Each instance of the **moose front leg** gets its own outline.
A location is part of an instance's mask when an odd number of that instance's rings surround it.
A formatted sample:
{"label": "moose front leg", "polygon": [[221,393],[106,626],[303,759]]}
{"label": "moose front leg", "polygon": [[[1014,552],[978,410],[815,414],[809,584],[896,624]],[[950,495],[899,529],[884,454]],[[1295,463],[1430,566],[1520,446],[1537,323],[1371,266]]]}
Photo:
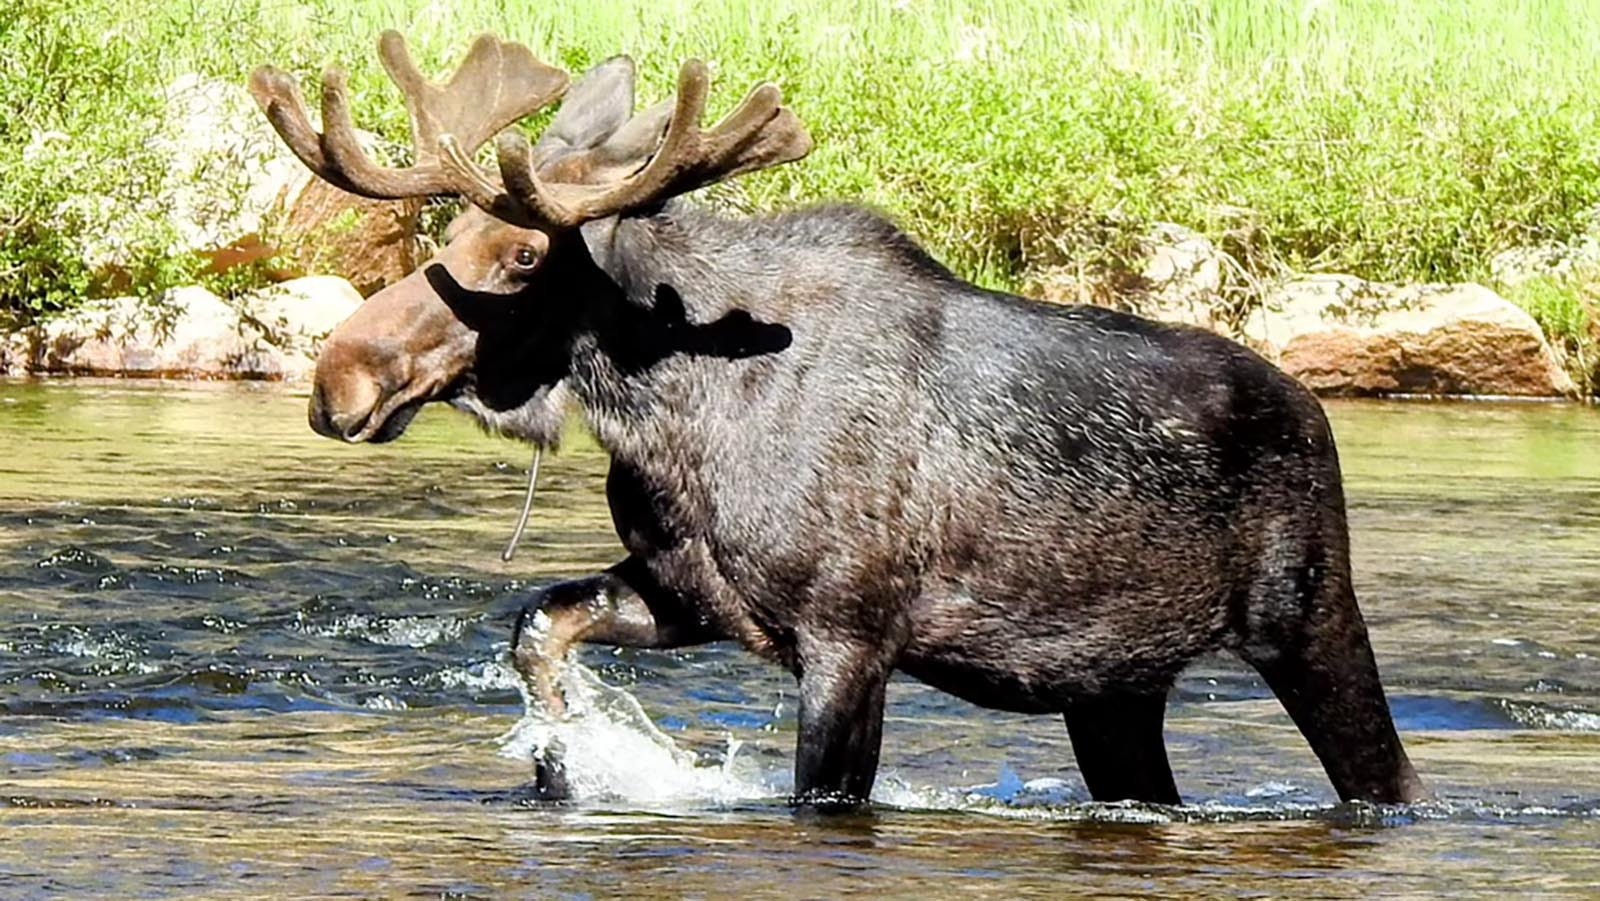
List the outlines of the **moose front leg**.
{"label": "moose front leg", "polygon": [[639,648],[668,648],[704,643],[722,638],[720,631],[704,619],[694,607],[679,596],[659,586],[639,559],[631,557],[593,576],[557,583],[542,589],[520,612],[512,637],[513,664],[533,693],[554,716],[565,714],[566,705],[558,687],[560,668],[572,645],[580,642]]}
{"label": "moose front leg", "polygon": [[800,702],[795,771],[795,804],[822,809],[848,809],[868,800],[875,778],[880,749],[885,692],[891,666],[883,647],[862,642],[802,641],[799,665]]}

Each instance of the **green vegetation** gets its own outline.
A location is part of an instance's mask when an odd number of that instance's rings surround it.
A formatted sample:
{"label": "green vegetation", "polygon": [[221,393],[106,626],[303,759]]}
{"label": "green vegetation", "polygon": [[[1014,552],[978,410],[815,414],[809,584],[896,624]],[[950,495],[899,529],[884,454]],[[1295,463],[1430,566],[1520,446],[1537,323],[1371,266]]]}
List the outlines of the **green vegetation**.
{"label": "green vegetation", "polygon": [[1590,0],[1281,0],[710,0],[461,0],[449,3],[408,0],[9,0],[0,20],[0,307],[15,314],[62,306],[109,286],[73,252],[81,237],[109,227],[131,237],[126,263],[136,283],[158,286],[193,263],[168,256],[160,213],[139,204],[160,166],[142,139],[161,126],[160,90],[186,71],[241,83],[252,66],[265,60],[309,76],[335,61],[351,68],[362,125],[403,141],[405,115],[374,59],[375,33],[388,26],[406,31],[424,67],[442,72],[480,29],[522,40],[547,59],[575,69],[621,51],[640,61],[646,101],[670,91],[678,60],[696,54],[715,62],[720,81],[713,103],[729,107],[759,78],[778,81],[819,142],[807,162],[744,180],[721,196],[755,209],[837,197],[882,207],[965,276],[1013,287],[1035,266],[1109,263],[1152,221],[1175,221],[1249,246],[1240,258],[1389,280],[1484,278],[1491,254],[1510,246],[1569,239],[1583,231],[1600,199],[1600,8]]}
{"label": "green vegetation", "polygon": [[1595,295],[1600,285],[1600,272],[1588,266],[1568,273],[1534,278],[1508,289],[1507,297],[1525,309],[1535,318],[1554,344],[1565,353],[1569,370],[1582,396],[1600,395],[1600,298]]}

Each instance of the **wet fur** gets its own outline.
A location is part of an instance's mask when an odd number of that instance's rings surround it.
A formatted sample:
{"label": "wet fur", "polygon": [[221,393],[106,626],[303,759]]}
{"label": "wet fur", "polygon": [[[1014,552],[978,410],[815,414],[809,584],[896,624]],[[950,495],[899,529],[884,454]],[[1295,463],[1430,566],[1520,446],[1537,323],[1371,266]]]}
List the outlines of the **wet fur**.
{"label": "wet fur", "polygon": [[[792,669],[802,682],[799,789],[864,797],[877,762],[877,724],[857,735],[859,720],[881,717],[882,683],[894,668],[981,705],[1025,712],[1067,712],[1082,764],[1095,750],[1093,736],[1117,731],[1117,699],[1153,699],[1154,726],[1135,733],[1159,741],[1161,700],[1189,661],[1225,647],[1307,698],[1297,716],[1343,796],[1395,801],[1416,793],[1416,782],[1392,727],[1350,584],[1344,505],[1334,444],[1319,405],[1305,390],[1250,351],[1211,334],[1091,307],[1053,307],[961,283],[882,218],[853,208],[824,208],[753,220],[725,220],[680,204],[596,229],[528,294],[568,327],[562,382],[614,460],[607,496],[630,561],[710,629]],[[738,316],[788,332],[783,349],[761,354],[687,353],[672,345],[674,331]],[[1163,752],[1115,795],[1175,801]]]}

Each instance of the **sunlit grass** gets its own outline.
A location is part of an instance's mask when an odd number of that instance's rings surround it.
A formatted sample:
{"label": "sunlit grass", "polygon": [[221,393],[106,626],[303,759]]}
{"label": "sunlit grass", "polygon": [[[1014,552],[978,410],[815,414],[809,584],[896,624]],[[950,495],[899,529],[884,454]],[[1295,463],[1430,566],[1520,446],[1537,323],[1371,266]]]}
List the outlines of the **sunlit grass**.
{"label": "sunlit grass", "polygon": [[[1324,0],[1304,3],[1263,0],[995,0],[981,4],[940,0],[774,0],[623,2],[619,0],[355,0],[194,0],[178,5],[153,0],[75,0],[81,22],[98,20],[133,47],[122,92],[68,96],[66,111],[29,107],[25,120],[37,129],[94,96],[109,122],[120,104],[187,70],[236,81],[265,60],[310,76],[332,61],[352,68],[363,124],[403,139],[404,112],[374,62],[374,35],[387,26],[407,32],[424,67],[443,72],[477,31],[491,30],[525,42],[546,58],[575,70],[619,51],[640,61],[645,101],[668,93],[679,60],[693,54],[714,62],[720,81],[712,104],[726,108],[757,80],[776,80],[819,142],[806,162],[742,181],[743,202],[759,208],[835,198],[866,203],[889,213],[964,275],[1001,287],[1015,286],[1032,266],[1103,259],[1152,221],[1176,221],[1213,234],[1247,234],[1276,261],[1391,280],[1472,278],[1482,275],[1497,249],[1576,234],[1600,199],[1600,131],[1594,98],[1600,95],[1600,8],[1587,0]],[[0,32],[0,50],[28,38]],[[27,140],[24,132],[0,132],[8,145]]]}
{"label": "sunlit grass", "polygon": [[1582,395],[1589,396],[1600,392],[1600,297],[1596,297],[1595,285],[1600,284],[1600,273],[1590,270],[1534,278],[1508,289],[1507,295],[1531,314],[1555,344],[1561,348],[1567,357],[1568,366]]}

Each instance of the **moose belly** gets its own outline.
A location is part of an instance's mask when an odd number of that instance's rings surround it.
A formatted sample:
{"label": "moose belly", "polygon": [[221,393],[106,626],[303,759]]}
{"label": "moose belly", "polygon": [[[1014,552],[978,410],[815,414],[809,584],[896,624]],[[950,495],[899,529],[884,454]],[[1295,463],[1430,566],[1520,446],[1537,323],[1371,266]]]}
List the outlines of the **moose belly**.
{"label": "moose belly", "polygon": [[[980,706],[1017,712],[1058,712],[1076,700],[1110,694],[1164,694],[1180,670],[1196,657],[1220,646],[1225,632],[1224,612],[1196,604],[1180,611],[1169,605],[1151,605],[1141,598],[1116,599],[1086,605],[1009,603],[987,604],[965,597],[920,605],[914,618],[912,639],[898,661],[898,668],[920,681]],[[1163,610],[1162,617],[1137,615],[1137,611]]]}

